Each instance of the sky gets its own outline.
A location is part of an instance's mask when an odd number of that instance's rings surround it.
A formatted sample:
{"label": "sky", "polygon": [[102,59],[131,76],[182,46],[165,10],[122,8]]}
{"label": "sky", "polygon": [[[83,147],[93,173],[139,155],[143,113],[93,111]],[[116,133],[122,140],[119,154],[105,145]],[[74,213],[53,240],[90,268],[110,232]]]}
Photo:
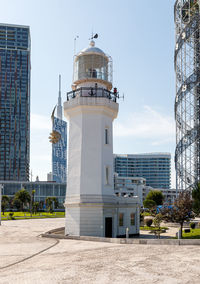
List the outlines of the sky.
{"label": "sky", "polygon": [[48,138],[51,130],[51,113],[57,102],[58,92],[58,78],[60,73],[62,77],[62,101],[66,101],[66,92],[71,91],[73,69],[74,39],[78,35],[76,42],[76,53],[88,46],[92,31],[100,36],[96,41],[96,45],[113,58],[113,87],[117,87],[120,93],[125,98],[119,100],[119,114],[114,123],[114,139],[113,143],[114,153],[127,153],[170,152],[172,156],[172,187],[175,187],[174,155],[175,147],[175,131],[174,108],[175,89],[174,54],[175,36],[173,12],[174,0],[90,0],[0,0],[0,22],[4,23],[26,25],[30,26],[31,38],[31,155],[31,168],[34,181],[37,175],[40,180],[46,180],[47,173],[51,171],[51,145]]}

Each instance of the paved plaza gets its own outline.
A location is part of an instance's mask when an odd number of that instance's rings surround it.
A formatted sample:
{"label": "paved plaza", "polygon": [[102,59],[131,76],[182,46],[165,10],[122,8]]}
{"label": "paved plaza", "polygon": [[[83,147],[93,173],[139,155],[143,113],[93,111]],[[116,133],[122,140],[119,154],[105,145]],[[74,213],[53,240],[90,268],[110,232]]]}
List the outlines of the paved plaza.
{"label": "paved plaza", "polygon": [[40,234],[52,229],[64,226],[64,218],[57,219],[4,221],[0,227],[0,284],[23,283],[31,284],[50,283],[139,283],[148,284],[153,283],[172,284],[177,283],[200,284],[200,246],[194,246],[138,245],[127,245],[107,243],[69,240],[60,240],[41,238]]}

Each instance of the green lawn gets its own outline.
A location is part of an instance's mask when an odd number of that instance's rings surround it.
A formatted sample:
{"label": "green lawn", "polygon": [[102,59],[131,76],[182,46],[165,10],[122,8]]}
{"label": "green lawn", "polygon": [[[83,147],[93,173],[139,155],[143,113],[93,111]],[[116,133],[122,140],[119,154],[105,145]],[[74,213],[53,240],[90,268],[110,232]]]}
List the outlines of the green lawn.
{"label": "green lawn", "polygon": [[[32,218],[30,212],[12,212],[15,219],[31,219],[54,218],[61,218],[65,217],[65,212],[55,212],[51,214],[52,213],[45,212],[41,212],[36,214],[32,214]],[[9,212],[5,212],[4,215],[1,212],[1,219],[4,220],[10,220]]]}
{"label": "green lawn", "polygon": [[200,239],[200,229],[199,228],[197,229],[192,229],[191,228],[190,233],[185,233],[183,229],[183,234],[182,238],[185,239]]}
{"label": "green lawn", "polygon": [[[147,226],[143,226],[139,228],[141,229],[139,230],[144,230],[153,231],[158,230],[158,227],[152,227],[154,226],[149,227]],[[167,227],[162,227],[159,229],[163,230],[167,230],[169,228]]]}

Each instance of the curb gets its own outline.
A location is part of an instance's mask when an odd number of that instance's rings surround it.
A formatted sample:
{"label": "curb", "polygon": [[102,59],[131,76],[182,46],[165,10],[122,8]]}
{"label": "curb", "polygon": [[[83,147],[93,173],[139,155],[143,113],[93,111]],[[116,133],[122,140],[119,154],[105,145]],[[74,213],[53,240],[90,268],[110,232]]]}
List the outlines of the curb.
{"label": "curb", "polygon": [[84,236],[67,236],[59,234],[55,234],[55,232],[65,229],[62,227],[60,228],[54,229],[47,232],[43,234],[41,234],[42,237],[49,238],[61,239],[76,240],[89,241],[98,242],[102,242],[120,244],[132,244],[153,245],[178,245],[176,246],[185,245],[200,245],[200,239],[179,239],[181,240],[175,239],[146,239],[132,238],[134,239],[127,238],[129,239],[123,238],[106,238],[102,237]]}

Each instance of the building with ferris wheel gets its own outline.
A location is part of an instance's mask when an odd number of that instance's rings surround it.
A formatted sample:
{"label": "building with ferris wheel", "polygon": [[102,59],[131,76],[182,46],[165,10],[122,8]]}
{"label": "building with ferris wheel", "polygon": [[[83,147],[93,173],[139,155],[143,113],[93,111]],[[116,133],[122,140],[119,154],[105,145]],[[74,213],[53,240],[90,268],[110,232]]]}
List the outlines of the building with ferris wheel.
{"label": "building with ferris wheel", "polygon": [[191,189],[195,183],[200,180],[200,0],[176,0],[174,8],[174,14],[176,34],[175,52],[174,61],[176,76],[176,89],[175,108],[176,130],[176,147],[175,154],[176,180],[177,190],[182,190]]}

